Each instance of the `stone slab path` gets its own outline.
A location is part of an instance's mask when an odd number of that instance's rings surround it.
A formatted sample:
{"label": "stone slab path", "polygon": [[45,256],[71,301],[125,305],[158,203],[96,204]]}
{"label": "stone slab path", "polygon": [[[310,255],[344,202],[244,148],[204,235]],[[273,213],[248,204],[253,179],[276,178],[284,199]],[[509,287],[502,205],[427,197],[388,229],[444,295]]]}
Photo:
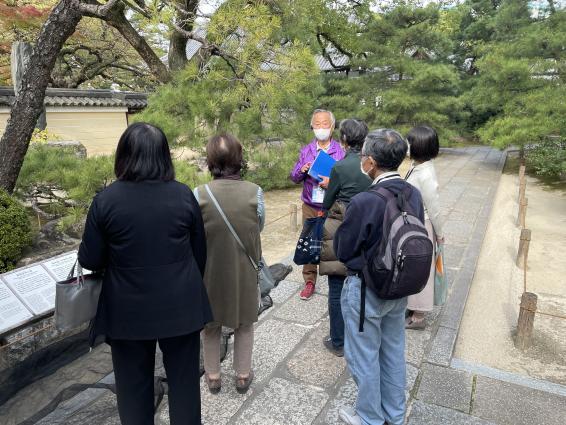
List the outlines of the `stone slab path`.
{"label": "stone slab path", "polygon": [[[407,330],[407,380],[406,391],[409,404],[407,423],[411,425],[446,424],[497,425],[511,424],[516,425],[528,424],[563,425],[566,414],[566,388],[559,386],[494,372],[488,368],[468,370],[452,361],[455,342],[506,154],[484,147],[461,149],[448,149],[435,161],[441,188],[441,200],[446,222],[446,263],[451,288],[447,304],[429,315],[427,328],[423,331]],[[327,293],[328,289],[325,279],[320,279],[315,296],[308,302],[298,300],[302,279],[299,268],[295,268],[292,274],[272,292],[274,306],[261,316],[256,328],[253,360],[256,379],[248,394],[238,395],[234,387],[230,353],[223,363],[223,386],[220,395],[210,395],[202,382],[203,422],[207,425],[255,424],[270,425],[301,425],[340,424],[338,408],[354,404],[357,390],[347,370],[345,361],[328,353],[322,346],[322,338],[328,334]],[[114,393],[102,387],[89,389],[64,402],[36,424],[119,424]],[[156,424],[169,424],[166,395],[156,415]],[[111,374],[102,383],[112,382]]]}

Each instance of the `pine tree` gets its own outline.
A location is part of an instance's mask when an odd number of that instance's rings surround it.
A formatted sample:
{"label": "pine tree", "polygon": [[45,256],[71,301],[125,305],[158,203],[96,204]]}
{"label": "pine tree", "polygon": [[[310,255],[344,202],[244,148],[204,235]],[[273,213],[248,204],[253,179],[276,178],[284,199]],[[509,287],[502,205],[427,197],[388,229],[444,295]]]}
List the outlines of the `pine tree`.
{"label": "pine tree", "polygon": [[372,126],[391,127],[404,131],[415,125],[426,124],[435,127],[446,136],[454,136],[466,115],[462,113],[463,106],[458,96],[460,83],[458,70],[451,62],[452,42],[442,26],[443,15],[439,6],[432,3],[423,8],[410,2],[398,1],[373,16],[362,35],[364,58],[353,63],[353,69],[360,67],[363,71],[359,77],[347,79],[336,76],[329,76],[326,81],[329,95],[326,102],[342,114],[356,116],[367,120]]}

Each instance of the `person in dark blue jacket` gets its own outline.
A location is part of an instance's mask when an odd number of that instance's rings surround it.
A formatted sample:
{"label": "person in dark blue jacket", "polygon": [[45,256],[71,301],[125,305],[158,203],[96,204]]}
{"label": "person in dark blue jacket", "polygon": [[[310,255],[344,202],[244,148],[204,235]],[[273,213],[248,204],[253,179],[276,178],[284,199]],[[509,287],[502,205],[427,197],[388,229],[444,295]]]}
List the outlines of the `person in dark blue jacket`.
{"label": "person in dark blue jacket", "polygon": [[84,234],[78,255],[78,262],[89,270],[104,270],[104,278],[96,316],[92,331],[93,335],[104,335],[111,348],[116,384],[119,417],[123,425],[154,425],[154,374],[156,343],[160,346],[168,379],[170,424],[201,425],[199,357],[200,343],[199,333],[206,323],[212,321],[212,314],[202,277],[206,263],[206,238],[201,211],[192,191],[185,185],[174,180],[175,174],[166,137],[160,129],[145,123],[135,123],[128,127],[118,143],[115,162],[116,181],[95,196],[88,213]]}
{"label": "person in dark blue jacket", "polygon": [[[406,298],[391,300],[380,299],[369,288],[366,292],[364,332],[359,331],[361,299],[361,272],[367,260],[375,254],[383,234],[382,225],[386,204],[384,199],[374,193],[367,191],[353,197],[346,211],[343,223],[337,230],[334,241],[334,248],[338,259],[346,265],[347,275],[341,297],[342,312],[345,325],[345,339],[344,352],[348,367],[358,387],[356,407],[340,409],[339,414],[343,421],[351,425],[400,425],[404,423],[405,407],[405,321]],[[410,185],[402,179],[397,171],[407,153],[407,143],[399,133],[389,128],[371,131],[367,136],[361,154],[361,170],[373,180],[372,187],[385,187],[393,192],[398,192]],[[414,187],[409,202],[421,221],[425,219],[420,193]]]}

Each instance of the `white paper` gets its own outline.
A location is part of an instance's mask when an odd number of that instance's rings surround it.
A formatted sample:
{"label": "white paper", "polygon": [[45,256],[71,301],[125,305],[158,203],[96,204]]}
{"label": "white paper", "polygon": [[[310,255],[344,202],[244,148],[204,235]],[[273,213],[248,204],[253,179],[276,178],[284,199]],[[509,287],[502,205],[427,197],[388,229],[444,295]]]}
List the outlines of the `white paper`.
{"label": "white paper", "polygon": [[41,265],[35,265],[5,274],[3,278],[10,288],[26,306],[31,311],[36,315],[45,313],[53,309],[55,304],[55,288],[56,282]]}
{"label": "white paper", "polygon": [[28,320],[33,317],[24,305],[12,292],[5,283],[0,280],[0,333],[6,331],[26,322]]}
{"label": "white paper", "polygon": [[[50,274],[54,277],[56,281],[62,281],[67,279],[72,268],[77,258],[77,253],[78,252],[75,251],[56,257],[49,259],[41,264],[50,272]],[[77,271],[75,270],[74,276],[76,276]]]}

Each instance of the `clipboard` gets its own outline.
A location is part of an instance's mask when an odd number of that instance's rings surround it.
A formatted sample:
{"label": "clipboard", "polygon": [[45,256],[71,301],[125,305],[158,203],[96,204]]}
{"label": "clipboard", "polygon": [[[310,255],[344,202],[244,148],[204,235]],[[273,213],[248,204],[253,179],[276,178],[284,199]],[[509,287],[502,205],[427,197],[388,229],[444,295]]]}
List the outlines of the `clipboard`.
{"label": "clipboard", "polygon": [[320,150],[317,155],[315,159],[308,172],[308,176],[309,175],[318,181],[322,181],[321,176],[329,177],[332,168],[337,161],[324,151]]}

